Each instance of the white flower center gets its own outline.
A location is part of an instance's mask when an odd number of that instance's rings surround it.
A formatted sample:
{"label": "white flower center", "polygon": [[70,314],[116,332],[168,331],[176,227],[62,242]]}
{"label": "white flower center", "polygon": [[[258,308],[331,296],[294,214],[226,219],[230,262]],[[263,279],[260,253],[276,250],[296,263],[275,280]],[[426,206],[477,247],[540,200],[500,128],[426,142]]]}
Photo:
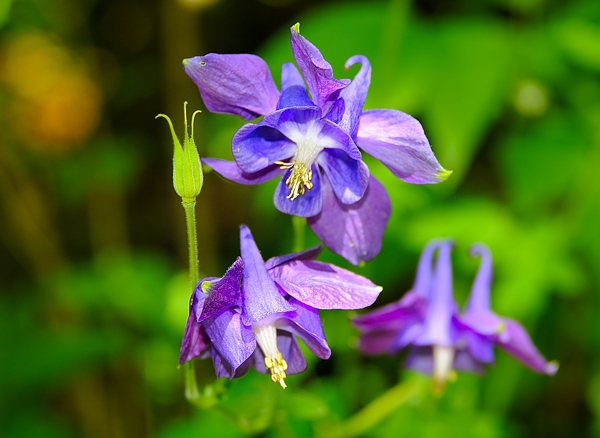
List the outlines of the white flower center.
{"label": "white flower center", "polygon": [[436,391],[442,392],[447,381],[455,379],[456,374],[452,367],[454,359],[455,351],[452,346],[433,345],[433,378]]}
{"label": "white flower center", "polygon": [[284,388],[286,388],[285,380],[286,374],[287,364],[277,346],[277,335],[275,326],[267,324],[263,325],[255,325],[251,327],[257,342],[265,357],[265,366],[270,371],[273,382],[279,383]]}
{"label": "white flower center", "polygon": [[321,128],[317,123],[312,123],[304,134],[298,133],[290,136],[292,141],[296,142],[297,150],[291,162],[275,161],[275,164],[279,164],[281,169],[291,169],[290,175],[285,182],[290,191],[287,198],[293,201],[299,196],[305,194],[306,190],[310,190],[313,186],[312,179],[313,173],[311,167],[319,153],[323,150],[323,146],[319,146],[318,138]]}

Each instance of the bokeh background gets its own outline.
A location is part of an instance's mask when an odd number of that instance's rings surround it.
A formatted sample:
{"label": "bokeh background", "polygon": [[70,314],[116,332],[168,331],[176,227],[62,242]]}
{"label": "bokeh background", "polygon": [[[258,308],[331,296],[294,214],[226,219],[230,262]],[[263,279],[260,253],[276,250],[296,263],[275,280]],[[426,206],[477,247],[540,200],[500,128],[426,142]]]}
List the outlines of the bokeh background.
{"label": "bokeh background", "polygon": [[[8,437],[298,437],[325,436],[393,385],[413,377],[402,369],[402,357],[361,358],[354,349],[357,334],[347,321],[352,312],[323,312],[324,327],[334,354],[328,362],[318,362],[309,354],[309,371],[289,378],[286,392],[252,370],[244,379],[216,382],[210,361],[197,362],[198,380],[206,392],[204,409],[189,405],[183,395],[183,374],[176,366],[189,295],[184,214],[171,185],[172,146],[165,120],[153,118],[160,112],[169,115],[182,136],[184,99],[193,109],[205,109],[194,85],[182,71],[181,59],[205,53],[256,53],[267,59],[278,82],[281,63],[292,60],[288,27],[300,21],[302,34],[319,47],[338,78],[353,77],[357,70],[343,71],[344,60],[357,53],[369,57],[374,70],[367,108],[397,108],[420,119],[441,164],[455,172],[447,182],[436,186],[411,186],[396,179],[382,165],[368,160],[371,171],[387,186],[394,206],[381,255],[358,269],[326,250],[320,258],[354,270],[385,287],[377,306],[397,299],[410,287],[421,247],[432,237],[453,237],[458,244],[453,255],[456,299],[463,304],[478,264],[466,254],[471,242],[487,242],[496,258],[492,303],[497,313],[521,320],[545,356],[562,364],[556,377],[537,376],[502,352],[484,377],[461,374],[440,399],[422,393],[362,434],[371,437],[533,437],[600,436],[600,183],[600,3],[596,0],[345,0],[0,0],[0,435]],[[291,251],[295,235],[290,218],[277,212],[272,205],[273,185],[239,187],[208,173],[198,203],[201,274],[220,276],[238,253],[238,224],[248,223],[265,258]],[[205,111],[196,118],[196,140],[202,155],[230,158],[230,139],[242,120]],[[317,239],[307,230],[306,247]]]}

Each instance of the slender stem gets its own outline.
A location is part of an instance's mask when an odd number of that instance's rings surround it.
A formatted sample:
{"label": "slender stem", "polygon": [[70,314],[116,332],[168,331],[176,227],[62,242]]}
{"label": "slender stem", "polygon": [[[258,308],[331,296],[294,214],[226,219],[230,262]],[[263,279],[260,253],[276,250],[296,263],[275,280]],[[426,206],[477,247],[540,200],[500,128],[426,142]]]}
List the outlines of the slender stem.
{"label": "slender stem", "polygon": [[337,437],[343,437],[348,438],[357,436],[361,436],[394,412],[397,408],[410,402],[419,399],[428,380],[416,375],[394,386],[374,400],[343,424],[336,430],[327,434],[330,438]]}
{"label": "slender stem", "polygon": [[[185,211],[187,231],[189,259],[189,266],[190,288],[193,293],[199,279],[198,260],[198,250],[196,228],[196,223],[195,206],[196,204],[195,199],[191,201],[184,200],[182,203]],[[184,364],[185,380],[185,396],[189,401],[194,402],[198,400],[200,396],[196,380],[194,365],[193,361],[189,361]]]}
{"label": "slender stem", "polygon": [[190,287],[193,292],[199,280],[198,261],[198,249],[196,229],[196,220],[195,207],[196,203],[193,199],[192,201],[183,201],[182,204],[184,208],[186,217],[187,232],[189,256],[189,265]]}
{"label": "slender stem", "polygon": [[296,216],[292,216],[292,221],[294,232],[294,241],[293,252],[299,252],[305,249],[304,247],[304,243],[306,224],[306,219],[302,217]]}

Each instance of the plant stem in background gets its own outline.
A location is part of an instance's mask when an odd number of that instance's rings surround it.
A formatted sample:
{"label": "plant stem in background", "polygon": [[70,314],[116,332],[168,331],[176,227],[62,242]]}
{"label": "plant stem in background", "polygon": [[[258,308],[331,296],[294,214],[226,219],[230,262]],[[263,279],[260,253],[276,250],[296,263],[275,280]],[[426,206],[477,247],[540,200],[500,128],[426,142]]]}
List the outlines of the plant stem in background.
{"label": "plant stem in background", "polygon": [[322,436],[326,436],[330,438],[340,437],[349,438],[363,435],[398,409],[399,407],[418,400],[422,398],[426,385],[430,384],[430,380],[421,376],[413,375],[406,380],[399,383],[381,395],[370,403],[348,420],[337,428],[333,430],[323,430]]}

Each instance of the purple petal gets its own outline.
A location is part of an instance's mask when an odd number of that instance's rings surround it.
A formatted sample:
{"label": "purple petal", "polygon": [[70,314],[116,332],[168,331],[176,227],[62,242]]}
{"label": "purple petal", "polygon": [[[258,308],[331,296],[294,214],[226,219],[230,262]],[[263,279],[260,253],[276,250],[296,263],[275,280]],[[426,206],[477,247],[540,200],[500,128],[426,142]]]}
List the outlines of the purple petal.
{"label": "purple petal", "polygon": [[399,178],[407,182],[417,184],[427,184],[441,182],[449,176],[450,172],[443,169],[435,157],[428,141],[419,122],[407,114],[394,110],[370,110],[362,113],[356,141],[357,145],[366,152],[382,162]]}
{"label": "purple petal", "polygon": [[371,175],[368,187],[361,200],[354,204],[346,205],[339,202],[328,180],[324,176],[322,191],[323,200],[321,212],[316,216],[308,218],[308,222],[313,230],[326,246],[352,263],[357,265],[362,261],[370,260],[380,252],[382,243],[383,234],[391,213],[391,204],[386,189]]}
{"label": "purple petal", "polygon": [[364,195],[369,183],[369,169],[363,161],[350,158],[345,152],[337,149],[326,149],[319,156],[319,163],[326,174],[339,201],[343,204],[353,204],[359,201]]}
{"label": "purple petal", "polygon": [[227,309],[235,306],[239,308],[242,302],[241,287],[241,283],[243,271],[243,261],[239,256],[234,263],[227,271],[224,276],[216,281],[208,282],[200,282],[196,290],[197,293],[202,293],[206,294],[201,314],[198,317],[198,323]]}
{"label": "purple petal", "polygon": [[186,326],[180,350],[179,364],[182,364],[194,358],[203,356],[208,352],[210,345],[210,341],[201,323],[197,323],[194,312],[190,312]]}
{"label": "purple petal", "polygon": [[355,139],[359,128],[359,121],[366,98],[371,79],[371,67],[367,58],[361,55],[357,55],[349,58],[344,67],[348,69],[353,65],[357,63],[361,63],[361,68],[349,85],[340,92],[339,99],[344,101],[344,111],[342,119],[338,123],[341,129],[343,129],[351,138]]}
{"label": "purple petal", "polygon": [[377,286],[364,277],[330,264],[311,260],[295,260],[278,266],[270,271],[273,278],[284,291],[301,302],[317,309],[358,309],[371,305],[375,300],[381,291],[381,287]]}
{"label": "purple petal", "polygon": [[249,229],[244,224],[240,228],[240,237],[241,255],[244,262],[243,278],[242,283],[243,296],[242,307],[242,321],[246,326],[251,326],[272,315],[293,311],[296,309],[288,303],[279,292],[275,284],[268,273],[262,258]]}
{"label": "purple petal", "polygon": [[318,256],[322,249],[322,245],[318,245],[307,250],[282,256],[278,256],[268,259],[265,263],[265,267],[269,270],[281,264],[294,260],[313,260]]}
{"label": "purple petal", "polygon": [[230,54],[222,55],[211,53],[204,56],[199,56],[183,60],[184,69],[186,73],[198,87],[202,98],[208,110],[212,112],[238,115],[247,120],[251,120],[274,111],[279,98],[279,94],[267,65],[260,57],[248,54]]}
{"label": "purple petal", "polygon": [[[457,370],[465,371],[469,372],[473,372],[482,375],[485,371],[485,369],[481,363],[478,358],[474,357],[466,350],[459,349],[455,351],[455,354],[453,364],[453,368]],[[484,361],[485,363],[489,363],[493,362],[493,355],[491,361]]]}
{"label": "purple petal", "polygon": [[312,107],[316,105],[310,100],[302,77],[295,66],[291,63],[285,63],[282,68],[282,86],[281,95],[277,105],[277,109],[292,107]]}
{"label": "purple petal", "polygon": [[478,361],[482,363],[494,363],[494,352],[493,350],[494,344],[489,337],[485,336],[473,331],[466,331],[463,335],[466,340],[468,352]]}
{"label": "purple petal", "polygon": [[496,340],[498,346],[500,347],[534,371],[544,374],[550,375],[554,375],[558,369],[556,362],[548,362],[539,352],[531,340],[527,332],[520,323],[511,319],[505,318],[506,329],[509,335],[507,341]]}
{"label": "purple petal", "polygon": [[291,42],[293,55],[304,77],[313,100],[320,108],[324,108],[327,102],[334,99],[336,93],[347,85],[351,81],[347,80],[337,80],[333,78],[333,72],[331,66],[323,57],[319,50],[305,38],[299,34],[299,25],[297,24],[291,28]]}
{"label": "purple petal", "polygon": [[389,329],[398,330],[405,325],[405,320],[409,318],[413,315],[417,315],[424,318],[427,306],[427,301],[422,295],[412,290],[404,295],[401,300],[387,305],[359,316],[355,316],[351,321],[360,331],[366,331],[384,329]]}
{"label": "purple petal", "polygon": [[287,331],[301,338],[316,356],[322,359],[327,359],[331,356],[331,351],[325,338],[320,317],[316,309],[306,305],[294,298],[290,298],[290,303],[296,307],[296,312],[288,318],[281,318],[275,322],[275,326],[279,329]]}
{"label": "purple petal", "polygon": [[491,254],[488,248],[482,244],[476,244],[471,246],[470,252],[472,256],[481,256],[481,262],[472,287],[470,297],[466,308],[470,311],[486,311],[490,309],[490,295],[493,271]]}
{"label": "purple petal", "polygon": [[216,349],[222,358],[227,363],[232,374],[234,374],[236,369],[246,361],[252,354],[256,348],[256,343],[254,335],[249,327],[242,324],[240,314],[234,311],[226,310],[218,316],[210,318],[204,321],[203,325],[214,349]]}
{"label": "purple petal", "polygon": [[282,64],[281,88],[282,92],[291,87],[299,86],[305,89],[305,84],[303,79],[300,73],[294,64],[290,62]]}
{"label": "purple petal", "polygon": [[419,347],[415,347],[410,350],[410,353],[405,363],[405,367],[411,369],[427,374],[432,375],[433,373],[433,352],[431,346],[423,346]]}
{"label": "purple petal", "polygon": [[444,241],[440,239],[434,239],[425,246],[420,257],[414,284],[412,290],[419,294],[424,298],[428,298],[432,283],[433,274],[432,273],[433,255],[435,251]]}
{"label": "purple petal", "polygon": [[398,329],[390,329],[385,328],[361,333],[357,345],[358,350],[365,355],[371,356],[385,354],[393,355],[397,352],[395,345],[398,334]]}
{"label": "purple petal", "polygon": [[453,319],[456,311],[456,306],[453,298],[452,283],[452,271],[451,256],[452,242],[447,241],[440,244],[439,247],[435,271],[429,297],[429,305],[425,316],[424,331],[422,335],[415,341],[415,345],[433,345],[450,346],[454,344],[457,335]]}
{"label": "purple petal", "polygon": [[295,144],[287,138],[278,130],[272,127],[261,124],[247,124],[237,131],[232,140],[232,153],[237,164],[244,173],[254,173],[262,170],[274,164],[275,161],[279,161],[287,159],[293,156],[297,148]]}
{"label": "purple petal", "polygon": [[226,378],[233,379],[235,375],[235,370],[233,370],[231,366],[213,346],[211,349],[211,353],[216,376],[219,378]]}
{"label": "purple petal", "polygon": [[282,174],[283,172],[277,164],[266,168],[258,172],[249,174],[242,171],[236,162],[213,158],[203,158],[202,162],[214,170],[223,177],[238,184],[251,185],[260,184],[270,180]]}
{"label": "purple petal", "polygon": [[502,337],[504,328],[505,318],[500,317],[491,311],[483,310],[470,310],[458,318],[460,324],[464,325],[467,329],[475,332],[483,336],[488,336],[497,335]]}
{"label": "purple petal", "polygon": [[413,341],[422,331],[422,324],[427,306],[427,301],[421,294],[411,290],[397,302],[389,304],[381,308],[353,318],[352,322],[361,332],[358,347],[363,353],[371,355],[384,353],[393,354]]}
{"label": "purple petal", "polygon": [[286,184],[286,180],[290,177],[291,171],[290,169],[287,170],[277,187],[274,196],[274,203],[276,208],[280,211],[287,214],[303,217],[309,217],[317,215],[321,210],[322,206],[321,183],[320,173],[317,167],[312,165],[312,180],[313,188],[305,190],[305,193],[300,195],[293,200],[289,199],[290,190]]}
{"label": "purple petal", "polygon": [[[307,363],[300,349],[296,340],[292,334],[278,329],[277,336],[277,342],[278,348],[282,355],[288,366],[286,372],[288,375],[301,373],[307,369]],[[267,374],[269,373],[266,368],[264,362],[264,353],[258,348],[254,358],[254,363],[255,369],[259,372]]]}
{"label": "purple petal", "polygon": [[[303,142],[309,131],[316,131],[314,128],[315,123],[320,129],[321,110],[316,107],[293,107],[279,110],[269,115],[263,119],[263,124],[277,130],[282,134],[290,141],[296,144]],[[291,155],[283,156],[282,158],[290,157],[293,153]],[[293,151],[297,150],[295,146]]]}

